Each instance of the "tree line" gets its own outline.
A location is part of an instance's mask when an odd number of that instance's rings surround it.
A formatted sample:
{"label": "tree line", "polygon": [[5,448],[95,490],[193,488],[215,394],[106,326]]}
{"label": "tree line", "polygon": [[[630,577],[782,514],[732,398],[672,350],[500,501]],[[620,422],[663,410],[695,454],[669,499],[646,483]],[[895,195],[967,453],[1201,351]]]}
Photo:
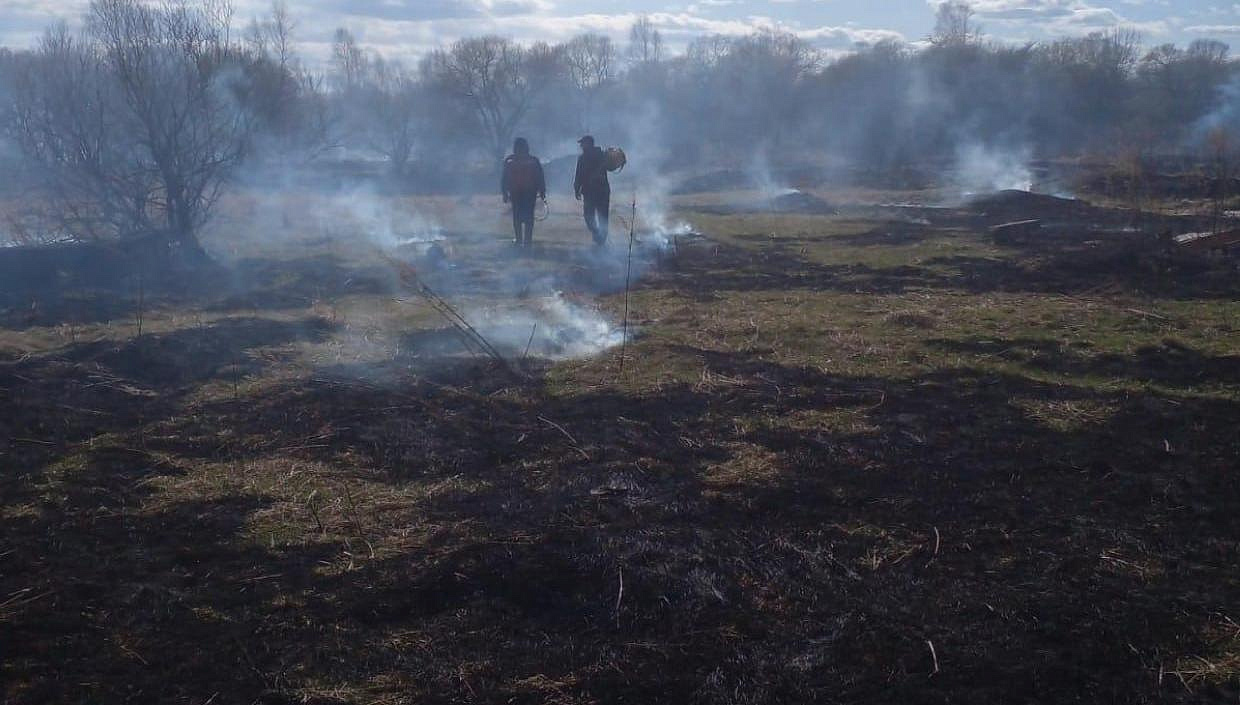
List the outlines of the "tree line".
{"label": "tree line", "polygon": [[145,238],[187,254],[201,254],[196,234],[243,162],[297,168],[340,153],[383,162],[395,179],[423,164],[438,170],[498,162],[519,132],[541,145],[571,145],[571,138],[590,131],[641,144],[665,169],[812,153],[883,169],[950,158],[964,145],[1011,147],[1045,158],[1095,151],[1113,154],[1121,144],[1181,153],[1220,143],[1239,128],[1240,74],[1226,44],[1215,41],[1146,47],[1137,33],[1123,29],[1020,46],[990,41],[978,30],[967,2],[943,3],[933,35],[916,46],[888,40],[831,59],[794,34],[765,29],[746,36],[703,36],[674,53],[649,19],[636,21],[624,42],[589,33],[560,44],[522,44],[500,36],[464,38],[407,64],[364,49],[348,29],[337,29],[327,65],[311,68],[297,52],[297,21],[279,0],[267,15],[238,30],[228,0],[168,0],[156,6],[135,0],[93,0],[80,32],[53,26],[32,49],[0,49],[0,127],[7,170],[44,205],[48,231],[65,238]]}

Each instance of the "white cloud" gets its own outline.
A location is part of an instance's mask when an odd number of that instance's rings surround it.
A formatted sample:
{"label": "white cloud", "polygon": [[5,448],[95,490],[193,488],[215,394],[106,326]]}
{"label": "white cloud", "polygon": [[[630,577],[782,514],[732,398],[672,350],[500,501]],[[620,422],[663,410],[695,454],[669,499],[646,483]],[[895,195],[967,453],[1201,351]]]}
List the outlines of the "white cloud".
{"label": "white cloud", "polygon": [[[581,32],[600,32],[624,43],[630,24],[647,10],[673,50],[679,50],[695,37],[705,34],[742,35],[765,27],[794,32],[825,52],[836,53],[883,40],[925,37],[930,33],[931,12],[888,11],[886,0],[290,0],[304,52],[312,62],[326,58],[333,29],[343,26],[353,31],[367,48],[408,59],[464,36],[495,33],[524,42],[540,41],[559,42]],[[1233,36],[1240,16],[1237,5],[1204,0],[972,0],[985,35],[1001,40],[1020,41],[1079,35],[1120,26],[1135,28],[1160,41],[1182,41],[1208,35]],[[47,25],[62,18],[77,23],[89,0],[0,0],[0,44],[29,47]],[[238,27],[268,12],[271,0],[234,0]],[[924,0],[931,10],[942,0]],[[1176,12],[1192,19],[1185,21],[1175,17]]]}
{"label": "white cloud", "polygon": [[[733,36],[746,35],[762,29],[774,29],[795,33],[816,47],[826,50],[842,50],[887,39],[903,40],[903,34],[889,30],[826,26],[804,28],[780,22],[765,16],[755,16],[739,19],[713,19],[685,11],[677,12],[590,14],[565,15],[542,12],[500,17],[495,15],[430,19],[399,19],[370,15],[350,17],[346,24],[366,48],[386,54],[410,59],[462,37],[484,34],[496,34],[524,42],[536,41],[561,42],[579,34],[589,32],[607,35],[620,42],[626,41],[629,29],[639,17],[647,16],[673,49],[680,49],[695,37],[714,34]],[[317,52],[322,52],[326,45],[320,45]]]}
{"label": "white cloud", "polygon": [[1186,33],[1211,37],[1218,36],[1231,36],[1240,35],[1240,25],[1196,25],[1184,27]]}
{"label": "white cloud", "polygon": [[[1152,34],[1165,34],[1169,29],[1168,20],[1134,21],[1109,7],[1094,4],[1085,0],[977,0],[971,3],[978,20],[985,25],[984,29],[1000,28],[1002,34],[1022,35],[1026,37],[1076,35],[1119,27],[1128,27]],[[931,7],[937,8],[943,0],[926,0]],[[1129,5],[1144,5],[1140,0],[1126,0]]]}

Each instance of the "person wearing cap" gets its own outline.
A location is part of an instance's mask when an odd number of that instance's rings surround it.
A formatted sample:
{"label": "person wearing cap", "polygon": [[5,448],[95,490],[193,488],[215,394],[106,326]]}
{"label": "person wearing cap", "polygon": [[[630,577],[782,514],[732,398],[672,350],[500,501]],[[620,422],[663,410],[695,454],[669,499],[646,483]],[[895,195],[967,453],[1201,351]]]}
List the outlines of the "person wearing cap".
{"label": "person wearing cap", "polygon": [[502,175],[501,190],[504,203],[511,203],[516,247],[532,247],[532,237],[534,228],[536,200],[540,198],[546,202],[546,188],[544,172],[541,162],[536,156],[531,155],[528,140],[519,137],[514,141],[513,154],[505,159]]}
{"label": "person wearing cap", "polygon": [[603,246],[608,238],[610,202],[610,186],[608,178],[606,154],[602,149],[596,146],[594,138],[588,135],[581,138],[578,142],[581,146],[581,154],[578,158],[574,183],[575,198],[583,203],[584,219],[596,245]]}

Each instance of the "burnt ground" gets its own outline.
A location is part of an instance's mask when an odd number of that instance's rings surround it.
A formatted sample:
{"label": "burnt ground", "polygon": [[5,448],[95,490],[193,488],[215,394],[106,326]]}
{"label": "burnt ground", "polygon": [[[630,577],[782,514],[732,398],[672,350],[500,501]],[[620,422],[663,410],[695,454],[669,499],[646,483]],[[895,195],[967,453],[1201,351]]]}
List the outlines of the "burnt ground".
{"label": "burnt ground", "polygon": [[[1036,239],[995,245],[985,215],[878,212],[862,216],[685,213],[708,238],[684,244],[637,284],[631,305],[642,336],[627,348],[573,361],[528,360],[517,375],[453,350],[451,332],[422,306],[391,303],[393,276],[339,242],[249,253],[229,266],[229,285],[181,281],[145,289],[141,337],[130,280],[55,296],[60,306],[9,305],[0,336],[0,683],[3,702],[366,703],[759,703],[1235,703],[1240,696],[1240,435],[1240,282],[1228,262],[1167,255],[1153,238],[1072,218]],[[496,242],[461,239],[460,267],[578,273],[555,281],[571,295],[600,298],[608,316],[620,315],[613,271],[591,278],[574,220],[554,218],[538,251],[515,263]],[[521,297],[498,283],[488,296]]]}

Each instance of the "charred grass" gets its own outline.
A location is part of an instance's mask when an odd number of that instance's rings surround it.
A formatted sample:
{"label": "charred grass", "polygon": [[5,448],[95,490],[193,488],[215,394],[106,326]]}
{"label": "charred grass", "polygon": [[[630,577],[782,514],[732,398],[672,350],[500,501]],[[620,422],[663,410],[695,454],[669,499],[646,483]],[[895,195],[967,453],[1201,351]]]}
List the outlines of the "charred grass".
{"label": "charred grass", "polygon": [[[0,340],[0,681],[5,702],[536,703],[701,702],[1234,702],[1240,688],[1240,440],[1240,304],[1215,265],[1172,262],[1129,241],[1062,237],[1009,248],[991,244],[981,227],[845,217],[688,214],[709,238],[684,245],[637,285],[631,304],[639,331],[620,373],[619,350],[568,363],[530,362],[518,376],[453,351],[448,330],[418,304],[392,301],[391,280],[373,263],[346,257],[347,248],[258,254],[231,270],[261,272],[224,291],[152,296],[140,338],[131,314],[25,320],[12,311]],[[544,247],[519,266],[560,270],[584,244],[567,218],[551,221]],[[512,267],[484,237],[457,256]],[[621,295],[598,289],[605,309],[618,316]]]}

